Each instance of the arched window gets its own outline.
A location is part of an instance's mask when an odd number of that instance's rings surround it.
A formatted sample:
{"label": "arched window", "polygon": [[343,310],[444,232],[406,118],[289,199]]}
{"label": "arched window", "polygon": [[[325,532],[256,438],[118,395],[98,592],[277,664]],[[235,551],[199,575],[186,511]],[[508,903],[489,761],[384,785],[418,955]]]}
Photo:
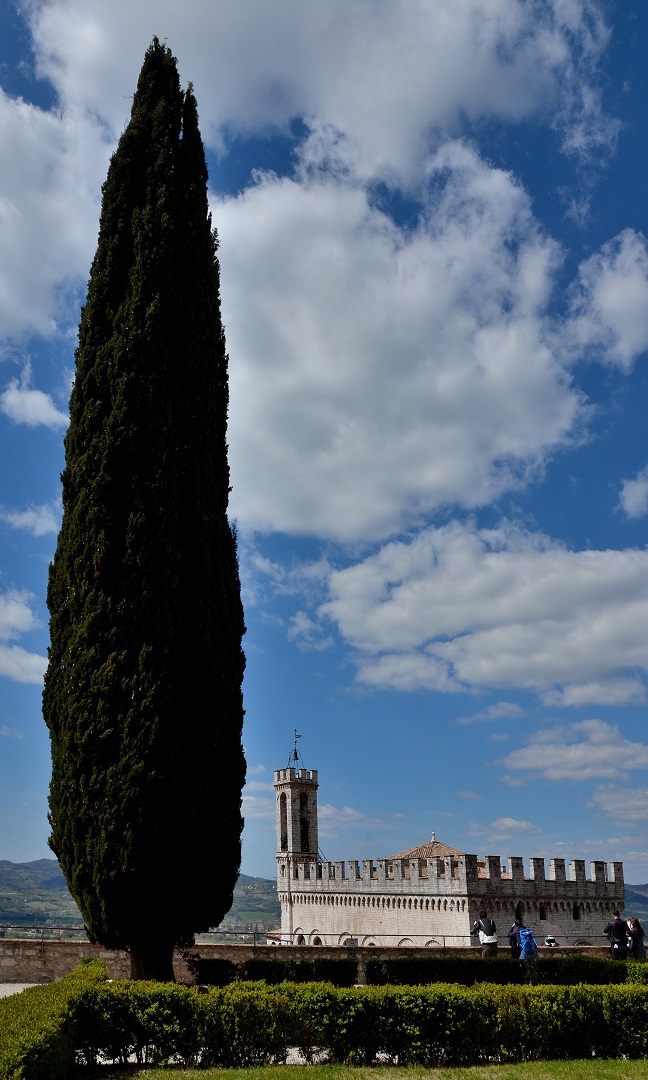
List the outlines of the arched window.
{"label": "arched window", "polygon": [[308,804],[308,794],[303,791],[300,795],[300,850],[303,852],[309,852],[309,827]]}
{"label": "arched window", "polygon": [[288,851],[287,811],[287,798],[285,793],[281,793],[279,802],[280,814],[280,851]]}

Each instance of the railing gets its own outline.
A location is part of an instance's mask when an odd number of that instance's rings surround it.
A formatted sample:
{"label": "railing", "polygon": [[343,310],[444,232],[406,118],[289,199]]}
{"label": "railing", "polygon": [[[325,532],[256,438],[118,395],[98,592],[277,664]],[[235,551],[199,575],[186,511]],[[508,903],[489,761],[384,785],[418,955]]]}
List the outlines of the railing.
{"label": "railing", "polygon": [[[285,939],[290,935],[277,933],[272,935],[262,929],[250,930],[246,928],[226,927],[195,935],[195,944],[251,945],[306,946],[320,945],[328,948],[340,945],[347,948],[364,947],[438,948],[445,949],[474,947],[479,948],[478,939],[469,935],[419,935],[411,934],[349,935],[341,942],[325,941],[326,935],[320,935],[318,941],[308,941],[304,935],[294,933],[290,942]],[[40,941],[85,941],[89,940],[84,926],[6,924],[0,924],[0,937]],[[555,947],[594,946],[608,946],[607,938],[602,934],[561,935]],[[499,939],[499,950],[504,953],[508,952],[508,941],[505,935]],[[546,948],[543,937],[536,934],[538,945]]]}

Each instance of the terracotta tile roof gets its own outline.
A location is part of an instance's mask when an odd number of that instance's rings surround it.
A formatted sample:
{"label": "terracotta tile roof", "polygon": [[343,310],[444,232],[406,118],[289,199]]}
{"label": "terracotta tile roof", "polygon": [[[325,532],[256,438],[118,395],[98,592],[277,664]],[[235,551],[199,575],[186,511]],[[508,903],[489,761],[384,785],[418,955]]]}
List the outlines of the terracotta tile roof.
{"label": "terracotta tile roof", "polygon": [[414,859],[419,858],[424,859],[436,857],[460,856],[466,853],[435,840],[430,840],[423,844],[394,855],[388,857],[388,861],[399,859]]}

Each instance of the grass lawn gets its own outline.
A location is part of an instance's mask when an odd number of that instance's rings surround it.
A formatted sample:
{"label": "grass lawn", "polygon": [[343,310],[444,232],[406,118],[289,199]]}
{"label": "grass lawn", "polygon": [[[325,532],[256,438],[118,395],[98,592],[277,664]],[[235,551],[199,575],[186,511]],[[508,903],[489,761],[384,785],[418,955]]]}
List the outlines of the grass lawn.
{"label": "grass lawn", "polygon": [[381,1067],[362,1068],[334,1065],[315,1065],[311,1066],[285,1065],[233,1070],[225,1069],[190,1069],[156,1068],[99,1072],[95,1075],[117,1080],[168,1080],[172,1077],[184,1080],[424,1080],[516,1080],[646,1080],[646,1062],[639,1060],[628,1061],[624,1060],[586,1061],[558,1061],[536,1062],[513,1065],[501,1065],[440,1069]]}

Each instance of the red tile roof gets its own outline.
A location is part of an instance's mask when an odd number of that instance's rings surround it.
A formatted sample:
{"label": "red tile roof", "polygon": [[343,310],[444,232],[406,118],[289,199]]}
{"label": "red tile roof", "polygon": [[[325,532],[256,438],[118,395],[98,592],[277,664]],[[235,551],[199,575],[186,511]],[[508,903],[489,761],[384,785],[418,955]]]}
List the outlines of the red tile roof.
{"label": "red tile roof", "polygon": [[423,859],[437,857],[461,856],[466,853],[435,840],[430,840],[423,844],[413,848],[388,857],[388,861],[399,859],[414,859],[419,858]]}

